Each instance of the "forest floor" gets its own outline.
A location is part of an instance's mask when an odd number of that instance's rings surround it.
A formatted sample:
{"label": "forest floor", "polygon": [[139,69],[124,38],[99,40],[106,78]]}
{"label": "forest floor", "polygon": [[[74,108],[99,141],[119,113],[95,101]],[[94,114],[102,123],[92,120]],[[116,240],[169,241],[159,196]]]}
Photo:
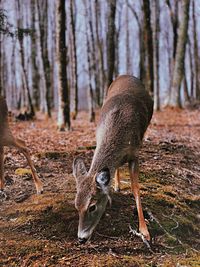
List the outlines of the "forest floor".
{"label": "forest floor", "polygon": [[72,173],[72,166],[73,158],[79,155],[84,156],[88,169],[90,164],[94,150],[92,148],[95,144],[95,132],[96,124],[88,122],[86,113],[80,113],[77,120],[72,122],[72,132],[57,132],[54,120],[45,121],[41,118],[33,122],[11,122],[11,127],[16,136],[25,140],[30,150],[38,173],[44,183],[44,193],[40,195],[35,195],[35,189],[25,158],[14,149],[5,149],[5,175],[6,183],[5,192],[7,196],[2,195],[0,199],[0,266],[36,266],[127,266],[166,266],[170,267],[191,266],[196,267],[200,265],[200,110],[187,111],[165,110],[154,114],[151,124],[145,136],[140,157],[140,177],[142,202],[152,239],[150,250],[139,237],[135,236],[130,232],[130,228],[137,229],[138,221],[134,198],[130,190],[130,183],[126,165],[121,169],[122,183],[122,189],[120,193],[112,193],[112,206],[107,208],[90,242],[81,246],[77,241],[78,214],[74,207],[75,189],[75,183]]}

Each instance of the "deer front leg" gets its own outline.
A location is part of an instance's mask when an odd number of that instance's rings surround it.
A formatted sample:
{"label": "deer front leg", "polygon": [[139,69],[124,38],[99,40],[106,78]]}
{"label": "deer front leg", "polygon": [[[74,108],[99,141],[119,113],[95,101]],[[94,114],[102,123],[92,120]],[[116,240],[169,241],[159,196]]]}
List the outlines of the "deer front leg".
{"label": "deer front leg", "polygon": [[4,178],[4,151],[3,146],[0,146],[0,190],[3,190],[4,188],[5,183]]}
{"label": "deer front leg", "polygon": [[144,236],[149,242],[150,240],[150,235],[147,227],[146,224],[143,213],[140,196],[138,179],[139,173],[139,166],[138,159],[134,159],[136,160],[129,162],[129,169],[131,181],[131,188],[135,198],[138,215],[139,221],[139,230]]}
{"label": "deer front leg", "polygon": [[115,191],[118,192],[120,191],[120,180],[119,169],[116,169],[115,173],[114,182],[115,183],[114,188]]}
{"label": "deer front leg", "polygon": [[17,148],[23,153],[26,158],[31,169],[33,179],[34,179],[35,184],[37,192],[37,194],[39,194],[43,193],[43,186],[41,181],[38,176],[36,172],[36,170],[31,159],[29,151],[25,144],[25,142],[19,139],[14,139],[12,144],[11,145]]}

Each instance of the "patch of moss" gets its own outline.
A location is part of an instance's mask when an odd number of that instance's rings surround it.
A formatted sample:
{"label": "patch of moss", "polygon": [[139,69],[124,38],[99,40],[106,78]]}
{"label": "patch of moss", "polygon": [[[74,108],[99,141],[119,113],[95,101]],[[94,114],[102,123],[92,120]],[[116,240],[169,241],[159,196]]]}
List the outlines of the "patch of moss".
{"label": "patch of moss", "polygon": [[30,169],[23,168],[19,168],[15,170],[15,174],[20,176],[31,175],[32,174]]}

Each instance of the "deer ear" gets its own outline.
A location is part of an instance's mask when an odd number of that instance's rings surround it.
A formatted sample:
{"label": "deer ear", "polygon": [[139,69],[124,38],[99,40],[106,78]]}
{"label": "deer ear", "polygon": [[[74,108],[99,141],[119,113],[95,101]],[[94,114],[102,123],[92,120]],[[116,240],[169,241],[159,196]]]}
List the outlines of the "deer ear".
{"label": "deer ear", "polygon": [[110,176],[110,172],[108,168],[104,168],[106,169],[103,169],[99,172],[97,173],[96,177],[96,181],[97,187],[104,191],[104,193],[106,193],[107,195],[108,189],[107,191],[109,183],[111,178]]}
{"label": "deer ear", "polygon": [[83,160],[81,157],[78,157],[74,159],[73,164],[73,174],[76,180],[78,180],[80,176],[85,176],[87,174],[87,170]]}

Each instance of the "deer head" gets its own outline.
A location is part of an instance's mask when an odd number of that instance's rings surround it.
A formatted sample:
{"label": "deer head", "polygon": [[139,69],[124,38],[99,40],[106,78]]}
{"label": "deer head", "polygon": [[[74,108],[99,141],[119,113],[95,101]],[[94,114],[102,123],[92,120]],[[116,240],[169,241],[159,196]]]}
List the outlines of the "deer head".
{"label": "deer head", "polygon": [[79,215],[78,238],[80,243],[84,243],[89,240],[103,213],[104,213],[107,203],[110,199],[109,194],[110,174],[109,169],[105,168],[92,175],[87,172],[86,167],[84,163],[82,158],[75,158],[73,165],[73,174],[76,180],[76,184],[77,192],[75,200],[75,206],[78,211]]}

